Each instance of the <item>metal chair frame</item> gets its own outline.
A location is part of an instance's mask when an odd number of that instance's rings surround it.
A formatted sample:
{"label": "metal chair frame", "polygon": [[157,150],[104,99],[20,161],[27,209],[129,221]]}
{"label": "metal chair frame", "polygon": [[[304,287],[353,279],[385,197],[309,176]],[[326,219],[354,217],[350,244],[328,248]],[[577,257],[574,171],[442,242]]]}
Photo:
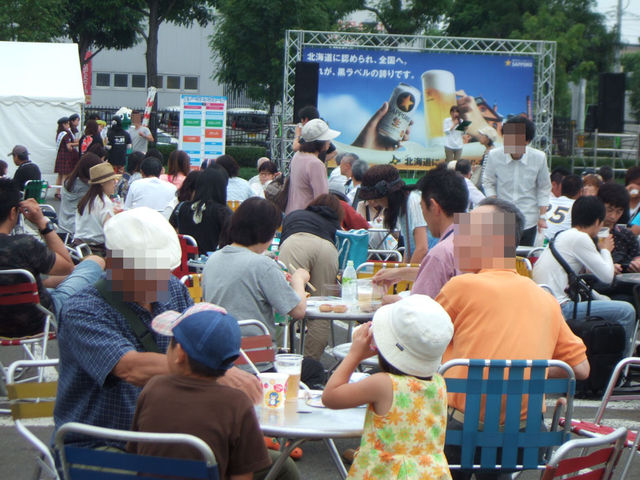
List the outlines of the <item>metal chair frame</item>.
{"label": "metal chair frame", "polygon": [[[75,422],[71,422],[60,426],[55,435],[55,448],[59,455],[65,480],[80,480],[101,478],[118,479],[131,479],[138,475],[156,477],[161,476],[197,479],[219,480],[219,474],[215,455],[207,444],[201,439],[189,434],[179,434],[136,432],[99,427]],[[81,435],[93,438],[115,440],[123,442],[176,443],[183,443],[198,450],[204,460],[192,460],[147,456],[123,452],[103,451],[72,445],[64,445],[64,439],[67,434]],[[109,468],[109,472],[100,472],[95,469]]]}
{"label": "metal chair frame", "polygon": [[[566,417],[571,418],[573,411],[573,398],[575,391],[575,376],[570,366],[560,360],[510,360],[454,359],[441,366],[438,373],[445,375],[448,393],[465,393],[464,420],[462,430],[446,429],[446,445],[459,447],[461,451],[460,465],[450,464],[450,468],[498,473],[502,470],[519,471],[530,469],[545,469],[545,464],[539,462],[539,451],[545,448],[547,459],[553,448],[563,444],[569,437],[569,428],[565,425],[562,430],[558,430],[559,410],[565,410]],[[565,400],[557,403],[550,431],[540,431],[545,394],[562,394]],[[467,375],[461,378],[446,377],[446,373],[453,367],[467,368]],[[546,378],[549,367],[558,367],[566,372],[566,378]],[[520,420],[523,402],[528,406],[525,420]],[[479,456],[480,463],[475,463]]]}

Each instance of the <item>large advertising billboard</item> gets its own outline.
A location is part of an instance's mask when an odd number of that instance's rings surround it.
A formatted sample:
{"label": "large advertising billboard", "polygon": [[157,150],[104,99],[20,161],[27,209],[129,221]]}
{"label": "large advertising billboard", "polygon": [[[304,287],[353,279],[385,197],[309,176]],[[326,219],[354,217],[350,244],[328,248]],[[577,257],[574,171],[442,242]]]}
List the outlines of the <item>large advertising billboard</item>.
{"label": "large advertising billboard", "polygon": [[429,167],[444,158],[445,133],[442,127],[452,105],[458,105],[461,116],[467,126],[463,137],[462,158],[481,158],[485,148],[481,140],[486,141],[480,132],[489,132],[499,146],[502,142],[502,123],[513,115],[525,115],[532,119],[534,76],[534,58],[525,56],[478,54],[461,54],[319,47],[304,47],[303,61],[319,63],[318,107],[321,117],[342,134],[334,142],[340,151],[352,151],[371,163],[395,163],[398,167],[413,168]]}

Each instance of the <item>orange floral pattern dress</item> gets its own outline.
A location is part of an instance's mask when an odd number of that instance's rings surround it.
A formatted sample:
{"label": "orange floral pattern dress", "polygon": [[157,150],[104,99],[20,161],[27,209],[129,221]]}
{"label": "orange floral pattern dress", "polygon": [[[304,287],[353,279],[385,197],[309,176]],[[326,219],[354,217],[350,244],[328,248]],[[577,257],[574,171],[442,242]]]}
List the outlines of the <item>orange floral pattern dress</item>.
{"label": "orange floral pattern dress", "polygon": [[445,380],[439,375],[435,373],[430,381],[421,380],[414,377],[388,374],[393,384],[393,402],[387,414],[380,416],[375,413],[371,404],[367,408],[361,444],[348,475],[349,479],[407,479],[452,480],[444,452],[447,415],[447,398]]}

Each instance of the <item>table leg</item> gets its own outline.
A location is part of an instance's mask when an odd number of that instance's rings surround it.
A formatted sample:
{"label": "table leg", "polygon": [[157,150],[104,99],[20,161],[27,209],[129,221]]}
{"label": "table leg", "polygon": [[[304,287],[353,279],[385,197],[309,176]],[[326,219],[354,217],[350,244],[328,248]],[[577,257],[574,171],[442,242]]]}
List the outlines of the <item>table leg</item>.
{"label": "table leg", "polygon": [[279,438],[278,440],[280,443],[280,456],[272,466],[264,480],[272,480],[276,478],[282,466],[289,456],[294,449],[302,444],[306,439],[299,439],[295,440],[283,438]]}
{"label": "table leg", "polygon": [[347,471],[343,463],[340,455],[335,445],[335,444],[331,438],[324,438],[323,440],[337,469],[342,480],[346,479],[347,475]]}

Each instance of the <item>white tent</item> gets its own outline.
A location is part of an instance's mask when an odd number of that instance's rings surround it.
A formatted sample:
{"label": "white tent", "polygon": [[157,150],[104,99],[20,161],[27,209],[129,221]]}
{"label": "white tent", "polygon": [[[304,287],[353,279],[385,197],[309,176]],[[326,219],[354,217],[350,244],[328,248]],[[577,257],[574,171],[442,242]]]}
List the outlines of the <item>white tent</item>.
{"label": "white tent", "polygon": [[56,179],[53,173],[56,154],[56,131],[58,118],[81,112],[81,107],[84,102],[84,94],[77,45],[69,43],[4,42],[0,43],[0,57],[3,61],[4,68],[0,80],[0,155],[9,165],[9,175],[13,176],[15,169],[12,158],[6,154],[17,144],[26,146],[30,154],[30,159],[39,165],[44,178],[51,182]]}

